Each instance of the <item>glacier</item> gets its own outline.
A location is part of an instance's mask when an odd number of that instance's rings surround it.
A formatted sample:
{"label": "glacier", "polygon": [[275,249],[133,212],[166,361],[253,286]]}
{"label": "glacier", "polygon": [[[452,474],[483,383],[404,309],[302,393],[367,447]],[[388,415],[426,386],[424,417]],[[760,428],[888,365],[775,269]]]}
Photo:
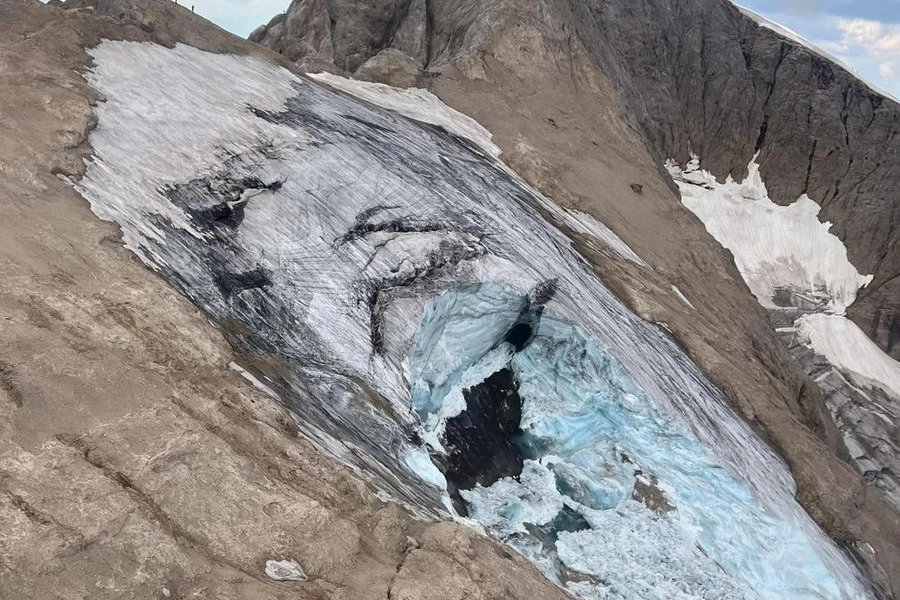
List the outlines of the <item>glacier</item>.
{"label": "glacier", "polygon": [[[442,126],[417,121],[325,87],[257,58],[206,53],[184,45],[105,41],[90,51],[95,61],[86,79],[106,99],[96,105],[97,127],[89,139],[94,152],[77,187],[99,217],[119,224],[125,245],[208,314],[238,352],[242,375],[279,397],[294,414],[302,433],[325,451],[352,466],[387,494],[426,515],[465,513],[530,558],[552,578],[586,597],[646,598],[650,592],[681,598],[864,598],[870,595],[855,566],[794,501],[794,483],[784,462],[738,417],[665,331],[638,318],[605,288],[566,234],[566,219],[554,203],[530,188],[479,144]],[[459,458],[461,445],[494,442],[502,455],[483,457],[479,473]],[[599,241],[628,256],[609,231],[580,219]],[[465,423],[491,425],[489,435],[469,439]]]}
{"label": "glacier", "polygon": [[[550,576],[589,597],[618,598],[849,598],[854,593],[830,575],[826,560],[809,540],[802,515],[766,504],[683,425],[656,409],[612,356],[594,343],[579,327],[550,312],[544,312],[532,341],[521,352],[502,351],[515,373],[524,404],[517,443],[526,459],[522,471],[488,486],[461,491],[470,516],[542,566]],[[449,399],[470,369],[485,379],[485,370],[472,351],[488,356],[507,343],[502,340],[526,299],[521,292],[488,283],[445,291],[430,303],[410,355],[410,364],[428,363],[427,377],[413,380],[413,388],[432,392],[412,396],[415,407],[427,417],[440,409],[440,398]],[[665,500],[643,504],[635,484],[641,478],[651,481]],[[443,348],[464,348],[449,364]],[[498,300],[506,296],[507,310],[498,310]],[[420,353],[429,348],[442,349],[424,357]]]}

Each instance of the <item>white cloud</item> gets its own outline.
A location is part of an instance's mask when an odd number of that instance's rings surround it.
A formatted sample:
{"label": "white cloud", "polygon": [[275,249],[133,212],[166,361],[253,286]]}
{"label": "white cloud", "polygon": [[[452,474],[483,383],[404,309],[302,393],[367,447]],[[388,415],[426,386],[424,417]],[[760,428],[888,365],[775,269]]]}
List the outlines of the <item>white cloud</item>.
{"label": "white cloud", "polygon": [[900,71],[900,24],[857,18],[851,19],[825,14],[815,20],[813,41],[818,47],[832,55],[856,75],[866,81],[883,93],[891,95],[896,99],[900,99],[900,79],[897,75]]}
{"label": "white cloud", "polygon": [[871,48],[873,52],[890,53],[900,53],[900,25],[883,23],[878,21],[862,19],[848,19],[840,18],[838,22],[838,27],[843,34],[842,42]]}
{"label": "white cloud", "polygon": [[[858,57],[871,63],[873,68],[876,68],[881,78],[890,79],[900,70],[900,24],[890,24],[872,20],[838,18],[835,23],[840,33],[838,44],[841,54]],[[895,95],[898,86],[895,80],[894,91]]]}

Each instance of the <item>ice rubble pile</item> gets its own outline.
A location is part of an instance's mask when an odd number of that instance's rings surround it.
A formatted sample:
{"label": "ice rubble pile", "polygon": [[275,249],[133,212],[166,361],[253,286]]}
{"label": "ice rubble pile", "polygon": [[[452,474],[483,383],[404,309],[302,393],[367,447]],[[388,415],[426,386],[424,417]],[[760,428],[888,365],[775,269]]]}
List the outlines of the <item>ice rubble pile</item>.
{"label": "ice rubble pile", "polygon": [[[510,362],[523,401],[520,433],[516,441],[526,458],[521,474],[460,492],[472,517],[542,567],[549,576],[589,598],[840,598],[861,593],[834,578],[820,552],[810,541],[799,514],[764,507],[751,489],[678,422],[659,412],[615,360],[577,326],[551,312],[544,313],[533,340],[519,353],[503,341],[525,301],[523,293],[493,283],[445,291],[429,303],[409,356],[414,404],[438,453],[444,422],[467,408],[461,392]],[[661,498],[655,506],[639,497],[638,484],[653,485]],[[734,417],[719,424],[723,428],[740,426]]]}

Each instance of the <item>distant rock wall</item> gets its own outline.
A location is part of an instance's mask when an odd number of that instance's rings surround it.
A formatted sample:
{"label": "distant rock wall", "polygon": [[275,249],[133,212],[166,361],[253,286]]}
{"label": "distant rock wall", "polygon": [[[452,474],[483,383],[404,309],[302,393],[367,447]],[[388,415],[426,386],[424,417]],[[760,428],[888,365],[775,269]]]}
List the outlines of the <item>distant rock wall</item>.
{"label": "distant rock wall", "polygon": [[790,204],[805,193],[822,206],[821,220],[834,222],[834,232],[846,243],[851,261],[860,272],[876,276],[850,310],[850,317],[893,357],[900,358],[900,193],[900,104],[871,89],[848,71],[814,51],[759,24],[725,0],[703,0],[675,3],[670,0],[641,0],[625,2],[582,2],[568,1],[575,29],[599,66],[622,86],[635,117],[659,156],[686,162],[690,148],[704,159],[704,167],[719,176],[745,177],[748,161],[756,153],[772,199],[781,204]]}

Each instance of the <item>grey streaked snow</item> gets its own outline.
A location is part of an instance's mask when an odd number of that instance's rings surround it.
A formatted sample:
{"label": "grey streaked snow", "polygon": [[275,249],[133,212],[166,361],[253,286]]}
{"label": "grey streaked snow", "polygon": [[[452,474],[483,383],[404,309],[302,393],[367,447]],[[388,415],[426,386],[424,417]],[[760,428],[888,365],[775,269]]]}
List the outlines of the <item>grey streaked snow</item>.
{"label": "grey streaked snow", "polygon": [[[302,430],[331,453],[360,468],[386,469],[401,484],[419,491],[410,470],[433,489],[444,480],[415,436],[395,434],[424,426],[412,406],[410,388],[423,372],[453,395],[455,386],[495,363],[467,353],[496,348],[526,294],[539,282],[556,279],[558,292],[546,306],[559,332],[522,359],[520,374],[531,377],[553,376],[563,390],[577,387],[578,395],[532,385],[529,424],[572,446],[588,445],[595,429],[559,427],[539,416],[556,406],[589,413],[614,448],[620,432],[598,409],[592,385],[608,387],[618,400],[609,414],[628,426],[659,467],[659,484],[699,480],[690,472],[698,459],[728,481],[728,495],[715,494],[715,481],[678,487],[676,500],[684,510],[672,513],[663,527],[654,525],[655,513],[629,502],[630,515],[647,533],[630,537],[632,560],[613,563],[615,557],[583,556],[586,570],[607,564],[626,564],[633,596],[657,580],[661,557],[651,551],[659,532],[681,550],[665,574],[683,599],[706,598],[727,579],[740,580],[766,598],[865,598],[856,570],[794,500],[795,485],[784,463],[736,414],[671,339],[633,314],[603,286],[566,236],[542,216],[555,205],[509,175],[494,161],[403,117],[329,90],[258,59],[206,53],[189,47],[106,41],[91,51],[95,63],[87,78],[108,100],[97,105],[98,128],[90,135],[94,154],[79,188],[97,214],[120,225],[129,248],[176,283],[214,318],[242,320],[285,359],[302,400],[289,406],[320,417],[322,413],[346,427],[314,432],[315,423],[297,419]],[[187,192],[206,202],[205,185],[230,177],[282,182],[281,186],[247,201],[240,224],[211,225],[185,207]],[[502,287],[500,310],[480,296],[468,305],[451,290],[487,283]],[[263,269],[266,285],[228,288],[214,277],[224,268],[228,277]],[[722,571],[691,566],[694,543],[717,552]],[[569,536],[570,559],[583,548],[609,552],[585,534]],[[360,382],[391,410],[379,409],[348,383]],[[383,292],[376,317],[365,292],[380,285]],[[382,346],[376,350],[372,322],[380,314]],[[684,455],[665,451],[674,437],[684,440]],[[729,517],[738,505],[755,507],[739,522]],[[427,355],[413,341],[450,335],[445,344],[422,343]],[[596,516],[614,526],[621,521],[610,514]],[[541,476],[526,495],[540,494]],[[453,397],[442,417],[457,411]],[[595,589],[593,598],[610,597],[604,589]],[[384,452],[370,461],[366,452]]]}
{"label": "grey streaked snow", "polygon": [[832,364],[851,377],[858,386],[868,387],[874,385],[896,399],[900,399],[900,364],[885,353],[852,321],[842,316],[822,314],[809,314],[800,318],[796,325],[798,334],[802,340],[822,355]]}
{"label": "grey streaked snow", "polygon": [[492,157],[499,157],[502,150],[492,142],[492,134],[472,118],[448,106],[430,91],[420,88],[397,88],[385,84],[355,80],[324,72],[319,73],[307,73],[309,77],[386,109],[394,111],[416,120],[443,127],[449,132],[471,141]]}
{"label": "grey streaked snow", "polygon": [[[430,91],[419,88],[398,88],[383,84],[350,79],[326,72],[306,74],[314,79],[351,94],[361,99],[420,121],[441,126],[448,131],[473,142],[490,155],[496,158],[503,152],[492,141],[492,133],[470,117],[448,106]],[[636,253],[610,228],[587,213],[573,209],[563,209],[549,200],[545,206],[554,216],[559,218],[576,232],[592,236],[622,257],[639,265],[650,268],[648,264]]]}
{"label": "grey streaked snow", "polygon": [[564,222],[576,232],[592,236],[610,248],[623,258],[641,266],[649,268],[648,264],[623,240],[607,226],[589,214],[575,209],[565,209],[555,213],[563,217]]}

